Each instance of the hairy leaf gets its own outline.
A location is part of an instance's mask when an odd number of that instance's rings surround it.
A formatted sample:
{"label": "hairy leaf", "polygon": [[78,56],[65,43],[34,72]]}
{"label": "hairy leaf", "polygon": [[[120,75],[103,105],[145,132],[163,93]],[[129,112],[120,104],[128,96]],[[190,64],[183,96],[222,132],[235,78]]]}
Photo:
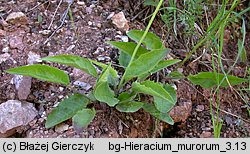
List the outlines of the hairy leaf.
{"label": "hairy leaf", "polygon": [[70,66],[80,69],[85,72],[95,77],[97,77],[97,72],[95,68],[89,60],[85,58],[79,56],[69,55],[57,55],[55,56],[54,56],[42,58],[42,60],[47,61],[54,62]]}
{"label": "hairy leaf", "polygon": [[85,127],[89,125],[90,123],[94,118],[96,113],[95,109],[83,109],[79,111],[73,116],[72,120],[75,126],[76,125],[78,127]]}
{"label": "hairy leaf", "polygon": [[53,67],[45,65],[37,64],[33,64],[35,65],[22,66],[14,68],[13,68],[6,70],[6,72],[12,74],[16,74],[26,76],[30,76],[36,78],[40,80],[52,82],[67,85],[70,83],[68,75],[63,71]]}
{"label": "hairy leaf", "polygon": [[140,102],[122,102],[124,103],[119,103],[116,105],[116,109],[121,112],[135,112],[139,110],[139,109],[143,107],[144,103]]}
{"label": "hairy leaf", "polygon": [[68,97],[70,98],[66,98],[61,102],[59,104],[55,109],[53,109],[51,113],[49,113],[47,120],[45,124],[45,127],[48,128],[52,127],[66,120],[67,120],[72,117],[80,110],[86,107],[89,102],[89,99],[83,95],[81,94],[77,94],[77,93],[70,96]]}
{"label": "hairy leaf", "polygon": [[95,89],[94,94],[95,97],[98,101],[107,103],[108,105],[112,107],[116,105],[119,101],[119,100],[114,97],[115,95],[114,93],[110,88],[108,84],[108,82],[99,82],[99,83]]}
{"label": "hairy leaf", "polygon": [[[147,81],[142,82],[141,84],[137,82],[134,82],[132,85],[132,87],[133,91],[146,94],[151,95],[154,97],[154,102],[157,109],[161,112],[165,113],[169,111],[175,105],[176,101],[176,97],[171,88],[171,91],[166,91],[166,89],[164,89],[163,85],[159,84],[161,83],[156,83],[152,81],[147,80]],[[169,87],[167,87],[167,90],[169,90]]]}
{"label": "hairy leaf", "polygon": [[[145,38],[142,43],[148,48],[146,49],[152,50],[157,49],[161,49],[165,47],[163,45],[160,38],[156,35],[154,33],[148,32]],[[127,33],[128,37],[129,37],[133,40],[137,42],[139,42],[139,41],[143,35],[144,33],[144,31],[138,30],[132,30]]]}
{"label": "hairy leaf", "polygon": [[171,125],[175,124],[174,123],[173,119],[172,119],[168,113],[162,113],[156,109],[154,105],[152,104],[144,104],[143,109],[150,114],[158,119],[163,121]]}
{"label": "hairy leaf", "polygon": [[[215,86],[217,86],[217,75],[220,83],[225,76],[226,75],[218,73],[210,72],[201,72],[199,73],[195,75],[189,75],[188,78],[193,84],[198,85],[199,85],[204,88],[211,88]],[[247,79],[241,78],[239,78],[235,76],[228,75],[227,77],[230,84],[231,85],[236,85],[240,84],[244,82],[247,82]],[[222,87],[226,87],[229,86],[227,81],[225,78],[221,85]]]}
{"label": "hairy leaf", "polygon": [[137,77],[141,75],[151,71],[151,70],[155,68],[155,66],[159,63],[161,59],[163,59],[168,52],[170,50],[166,49],[160,49],[156,50],[152,50],[151,52],[146,53],[142,55],[137,59],[132,62],[130,66],[126,68],[125,80],[127,81],[135,77]]}

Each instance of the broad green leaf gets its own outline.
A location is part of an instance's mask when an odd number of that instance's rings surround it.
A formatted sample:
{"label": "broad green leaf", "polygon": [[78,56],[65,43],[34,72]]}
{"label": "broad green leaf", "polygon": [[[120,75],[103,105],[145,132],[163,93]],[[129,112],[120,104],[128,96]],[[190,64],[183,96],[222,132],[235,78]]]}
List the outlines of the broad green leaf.
{"label": "broad green leaf", "polygon": [[118,61],[119,59],[119,64],[124,67],[127,67],[131,59],[131,56],[127,54],[124,52],[120,51],[119,57]]}
{"label": "broad green leaf", "polygon": [[[151,50],[158,49],[163,49],[164,47],[162,43],[160,38],[156,35],[154,33],[148,32],[145,38],[142,43],[147,47],[147,49]],[[144,31],[138,30],[132,30],[127,33],[128,37],[129,37],[133,40],[137,42],[139,42],[139,41],[143,35],[144,33]]]}
{"label": "broad green leaf", "polygon": [[147,80],[147,81],[142,82],[141,84],[137,82],[134,82],[132,85],[132,87],[133,91],[146,94],[151,95],[154,97],[154,102],[156,107],[160,112],[164,112],[165,113],[169,111],[175,105],[176,101],[176,95],[174,95],[172,91],[166,91],[166,89],[160,83],[156,83],[152,81]]}
{"label": "broad green leaf", "polygon": [[169,51],[168,49],[159,49],[157,50],[153,50],[150,52],[144,54],[139,57],[139,58],[132,62],[130,66],[126,68],[125,80],[127,81],[135,77],[137,77],[141,75],[151,71],[151,70],[155,68],[155,67],[165,56]]}
{"label": "broad green leaf", "polygon": [[[119,61],[120,65],[125,66],[123,67],[127,67],[127,66],[130,61],[132,55],[137,44],[132,42],[121,42],[109,41],[106,43],[108,43],[115,47],[119,49],[120,53],[119,57]],[[139,47],[139,48],[136,54],[135,59],[136,59],[141,55],[148,52],[149,51],[142,47]]]}
{"label": "broad green leaf", "polygon": [[110,88],[108,84],[108,82],[100,82],[95,89],[94,94],[95,97],[98,101],[107,103],[108,105],[112,107],[116,105],[119,101],[119,100],[115,98],[115,94],[114,93]]}
{"label": "broad green leaf", "polygon": [[[204,88],[211,88],[215,86],[217,86],[217,77],[216,79],[217,75],[220,83],[225,76],[224,74],[219,74],[212,72],[202,72],[195,75],[189,75],[188,78],[193,84],[198,85],[199,85]],[[247,79],[241,78],[239,78],[235,76],[228,75],[227,77],[230,84],[231,86],[240,84],[244,82],[247,82]],[[220,86],[225,87],[229,86],[227,80],[225,79]]]}
{"label": "broad green leaf", "polygon": [[181,61],[182,60],[174,59],[172,60],[163,60],[158,63],[155,67],[156,68],[154,68],[148,73],[146,73],[140,76],[139,78],[145,78],[150,75],[159,71],[165,68],[175,64]]}
{"label": "broad green leaf", "polygon": [[13,68],[6,70],[6,72],[12,74],[16,74],[26,76],[30,76],[36,78],[40,80],[52,82],[67,85],[70,83],[68,75],[63,71],[53,67],[45,65],[37,64],[33,64],[35,65],[22,66],[14,68]]}
{"label": "broad green leaf", "polygon": [[121,112],[135,112],[142,108],[144,104],[145,103],[139,102],[122,102],[124,103],[119,103],[116,105],[116,109]]}
{"label": "broad green leaf", "polygon": [[[166,100],[160,97],[154,96],[154,102],[155,106],[160,112],[165,113],[169,112],[173,107],[174,105],[168,102],[166,102]],[[176,93],[174,89],[174,88],[167,84],[166,85],[165,83],[164,88],[170,95],[173,100],[173,102],[177,102]]]}
{"label": "broad green leaf", "polygon": [[93,77],[97,77],[97,72],[95,68],[89,60],[85,58],[79,56],[69,55],[58,55],[54,56],[42,58],[42,60],[47,61],[54,62],[70,66],[80,69],[85,72],[93,76]]}
{"label": "broad green leaf", "polygon": [[150,114],[158,119],[163,121],[171,125],[175,124],[174,123],[173,119],[172,119],[168,113],[162,113],[156,109],[154,105],[152,104],[144,104],[143,109]]}
{"label": "broad green leaf", "polygon": [[61,102],[59,104],[56,108],[53,109],[51,113],[49,113],[47,120],[45,124],[45,127],[48,128],[52,127],[64,121],[69,119],[75,115],[78,111],[86,107],[89,102],[89,99],[83,95],[81,94],[74,94],[70,96],[68,97],[70,98],[66,98]]}
{"label": "broad green leaf", "polygon": [[74,124],[75,125],[79,127],[87,127],[94,118],[96,113],[95,109],[83,109],[79,111],[73,116],[72,120]]}

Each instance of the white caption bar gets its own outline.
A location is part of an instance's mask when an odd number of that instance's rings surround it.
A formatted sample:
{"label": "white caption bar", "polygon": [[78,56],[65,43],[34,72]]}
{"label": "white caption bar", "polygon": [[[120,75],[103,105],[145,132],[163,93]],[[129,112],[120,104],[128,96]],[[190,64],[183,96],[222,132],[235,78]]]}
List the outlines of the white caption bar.
{"label": "white caption bar", "polygon": [[49,153],[69,153],[73,152],[74,154],[91,153],[118,153],[127,154],[136,153],[147,154],[155,153],[159,154],[174,153],[182,153],[189,154],[187,153],[198,154],[204,152],[223,153],[234,154],[237,152],[249,154],[250,152],[250,138],[240,139],[190,139],[170,138],[166,139],[160,138],[130,139],[121,139],[123,138],[115,139],[110,138],[94,139],[85,139],[87,138],[77,139],[37,139],[39,138],[34,139],[2,138],[0,141],[0,154],[21,153],[34,154],[35,151],[36,154]]}

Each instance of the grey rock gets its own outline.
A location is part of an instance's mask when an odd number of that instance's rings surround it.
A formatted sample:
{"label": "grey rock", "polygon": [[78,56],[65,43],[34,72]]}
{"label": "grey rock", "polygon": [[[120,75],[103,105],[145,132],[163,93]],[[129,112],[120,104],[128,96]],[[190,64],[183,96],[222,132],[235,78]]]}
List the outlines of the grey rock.
{"label": "grey rock", "polygon": [[[7,133],[13,129],[17,128],[21,126],[25,126],[26,125],[34,119],[38,113],[36,109],[34,107],[32,103],[22,102],[21,102],[17,100],[8,100],[8,101],[1,104],[0,105],[0,134],[3,136]],[[8,136],[12,135],[11,133],[9,134],[6,135]],[[13,131],[14,133],[16,132],[14,131]]]}

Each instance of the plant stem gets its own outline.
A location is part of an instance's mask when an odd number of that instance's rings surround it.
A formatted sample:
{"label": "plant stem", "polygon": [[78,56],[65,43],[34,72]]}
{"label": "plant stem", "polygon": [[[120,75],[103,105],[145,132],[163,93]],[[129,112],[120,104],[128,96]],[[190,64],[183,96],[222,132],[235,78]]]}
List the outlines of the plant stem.
{"label": "plant stem", "polygon": [[[139,48],[146,36],[156,16],[164,0],[160,0],[150,20],[147,26],[145,31],[144,32],[142,37],[135,48],[129,63],[127,67],[128,68],[129,68],[134,59],[137,52]],[[126,70],[128,69],[126,69],[122,77],[118,86],[118,90],[119,89],[123,86],[123,83],[127,72]]]}

